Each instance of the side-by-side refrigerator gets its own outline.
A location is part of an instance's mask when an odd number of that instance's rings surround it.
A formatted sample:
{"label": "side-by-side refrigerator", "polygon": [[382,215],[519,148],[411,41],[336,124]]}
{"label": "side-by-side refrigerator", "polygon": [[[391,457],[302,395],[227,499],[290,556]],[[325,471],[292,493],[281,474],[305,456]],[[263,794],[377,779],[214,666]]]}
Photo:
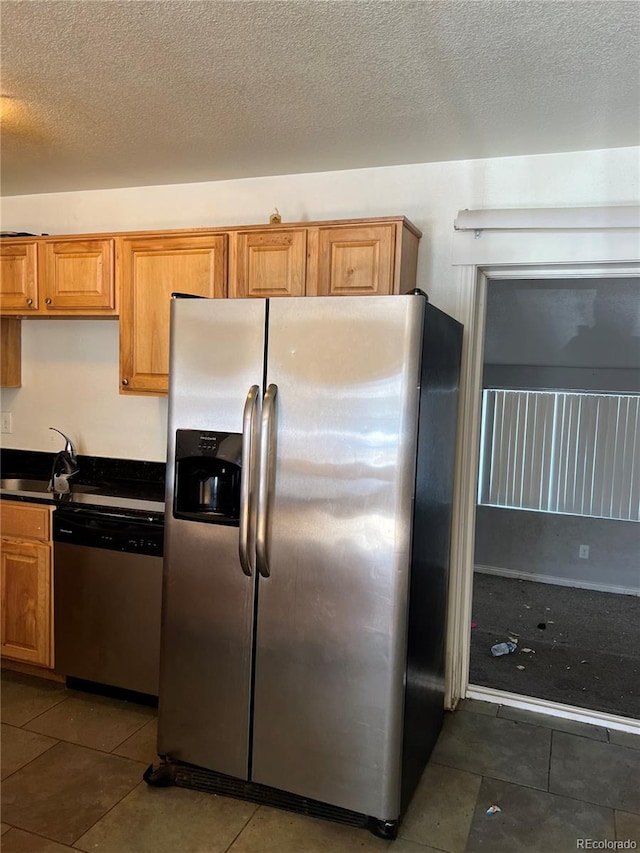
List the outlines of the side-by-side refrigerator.
{"label": "side-by-side refrigerator", "polygon": [[462,327],[418,292],[407,296],[294,298],[242,300],[179,299],[172,300],[167,484],[158,751],[162,761],[144,776],[150,784],[176,784],[236,796],[370,828],[384,837],[393,837],[437,737],[442,722],[444,649],[455,442]]}

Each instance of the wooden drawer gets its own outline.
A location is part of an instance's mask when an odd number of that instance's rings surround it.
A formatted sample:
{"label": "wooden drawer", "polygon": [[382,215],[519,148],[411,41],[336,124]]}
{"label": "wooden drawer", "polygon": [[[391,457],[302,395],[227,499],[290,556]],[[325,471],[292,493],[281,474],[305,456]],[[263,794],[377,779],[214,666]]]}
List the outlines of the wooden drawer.
{"label": "wooden drawer", "polygon": [[51,535],[51,508],[44,505],[28,504],[7,500],[0,500],[0,534],[4,537],[9,537],[21,539],[31,539],[46,542],[50,541]]}

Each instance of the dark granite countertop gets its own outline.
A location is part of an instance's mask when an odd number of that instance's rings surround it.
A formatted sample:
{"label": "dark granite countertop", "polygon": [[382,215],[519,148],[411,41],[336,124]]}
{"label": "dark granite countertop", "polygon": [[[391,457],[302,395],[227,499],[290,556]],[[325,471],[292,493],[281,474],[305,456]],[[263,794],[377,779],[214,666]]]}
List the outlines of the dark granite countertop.
{"label": "dark granite countertop", "polygon": [[[165,467],[163,463],[134,460],[113,459],[102,457],[78,456],[79,473],[72,480],[71,493],[67,495],[55,495],[41,489],[33,490],[0,489],[0,498],[52,505],[56,507],[68,506],[101,509],[110,512],[122,511],[160,516],[164,515],[164,483]],[[55,454],[3,448],[0,452],[1,479],[17,478],[44,481],[49,481]],[[79,491],[84,486],[88,491]]]}
{"label": "dark granite countertop", "polygon": [[63,496],[54,495],[37,491],[20,491],[0,489],[0,499],[53,505],[57,507],[65,506],[91,508],[113,512],[120,510],[142,514],[152,514],[164,517],[164,501],[148,501],[115,495],[91,494],[71,494]]}

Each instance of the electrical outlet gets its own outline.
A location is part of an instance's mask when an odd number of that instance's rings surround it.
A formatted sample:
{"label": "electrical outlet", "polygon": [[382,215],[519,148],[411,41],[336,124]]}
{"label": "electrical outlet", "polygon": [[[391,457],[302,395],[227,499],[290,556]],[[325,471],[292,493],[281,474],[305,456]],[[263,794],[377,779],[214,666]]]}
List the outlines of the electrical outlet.
{"label": "electrical outlet", "polygon": [[0,433],[12,433],[12,416],[11,412],[0,412]]}
{"label": "electrical outlet", "polygon": [[589,559],[589,545],[581,544],[579,547],[579,558],[584,559]]}

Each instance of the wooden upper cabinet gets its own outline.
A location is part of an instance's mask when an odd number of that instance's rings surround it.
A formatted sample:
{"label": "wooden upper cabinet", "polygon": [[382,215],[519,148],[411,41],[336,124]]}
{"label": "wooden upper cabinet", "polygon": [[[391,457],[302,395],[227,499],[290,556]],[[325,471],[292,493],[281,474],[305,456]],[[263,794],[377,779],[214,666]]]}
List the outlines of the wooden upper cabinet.
{"label": "wooden upper cabinet", "polygon": [[168,389],[170,307],[171,294],[177,292],[213,298],[226,296],[226,266],[227,234],[155,236],[121,238],[118,242],[117,257],[120,291],[120,349],[121,393],[165,395]]}
{"label": "wooden upper cabinet", "polygon": [[34,316],[116,316],[116,301],[114,265],[114,238],[87,239],[70,237],[59,241],[50,239],[3,241],[0,245],[0,311],[3,315]]}
{"label": "wooden upper cabinet", "polygon": [[267,228],[250,227],[230,231],[229,297],[259,297],[321,295],[382,295],[405,292],[415,286],[419,232],[404,216],[385,219],[341,221],[292,226],[284,225]]}
{"label": "wooden upper cabinet", "polygon": [[305,296],[307,239],[307,229],[271,229],[263,231],[237,231],[230,234],[229,288],[228,297],[256,297]]}
{"label": "wooden upper cabinet", "polygon": [[48,313],[61,312],[72,314],[77,312],[100,315],[116,313],[114,259],[114,239],[87,240],[45,241],[40,244],[39,291],[40,310]]}
{"label": "wooden upper cabinet", "polygon": [[[376,218],[184,230],[11,238],[0,241],[0,313],[13,321],[17,317],[120,317],[120,389],[122,393],[163,396],[168,392],[170,301],[172,292],[213,298],[246,297],[377,295],[405,293],[415,287],[420,232],[402,215]],[[20,328],[4,325],[6,339],[2,354],[7,368],[0,376],[0,381],[13,388],[20,385]]]}
{"label": "wooden upper cabinet", "polygon": [[28,314],[36,311],[38,307],[37,280],[37,242],[22,240],[14,242],[3,240],[0,244],[0,312],[7,314]]}
{"label": "wooden upper cabinet", "polygon": [[404,286],[415,287],[418,242],[420,234],[407,220],[399,219],[386,222],[378,222],[342,225],[338,224],[320,225],[309,230],[309,262],[307,282],[307,294],[324,296],[359,295],[385,295],[404,292]]}
{"label": "wooden upper cabinet", "polygon": [[314,236],[317,241],[315,279],[317,283],[316,295],[379,295],[393,293],[394,254],[396,230],[393,224],[369,225],[319,228]]}
{"label": "wooden upper cabinet", "polygon": [[13,317],[1,317],[0,322],[0,387],[21,387],[21,319]]}

